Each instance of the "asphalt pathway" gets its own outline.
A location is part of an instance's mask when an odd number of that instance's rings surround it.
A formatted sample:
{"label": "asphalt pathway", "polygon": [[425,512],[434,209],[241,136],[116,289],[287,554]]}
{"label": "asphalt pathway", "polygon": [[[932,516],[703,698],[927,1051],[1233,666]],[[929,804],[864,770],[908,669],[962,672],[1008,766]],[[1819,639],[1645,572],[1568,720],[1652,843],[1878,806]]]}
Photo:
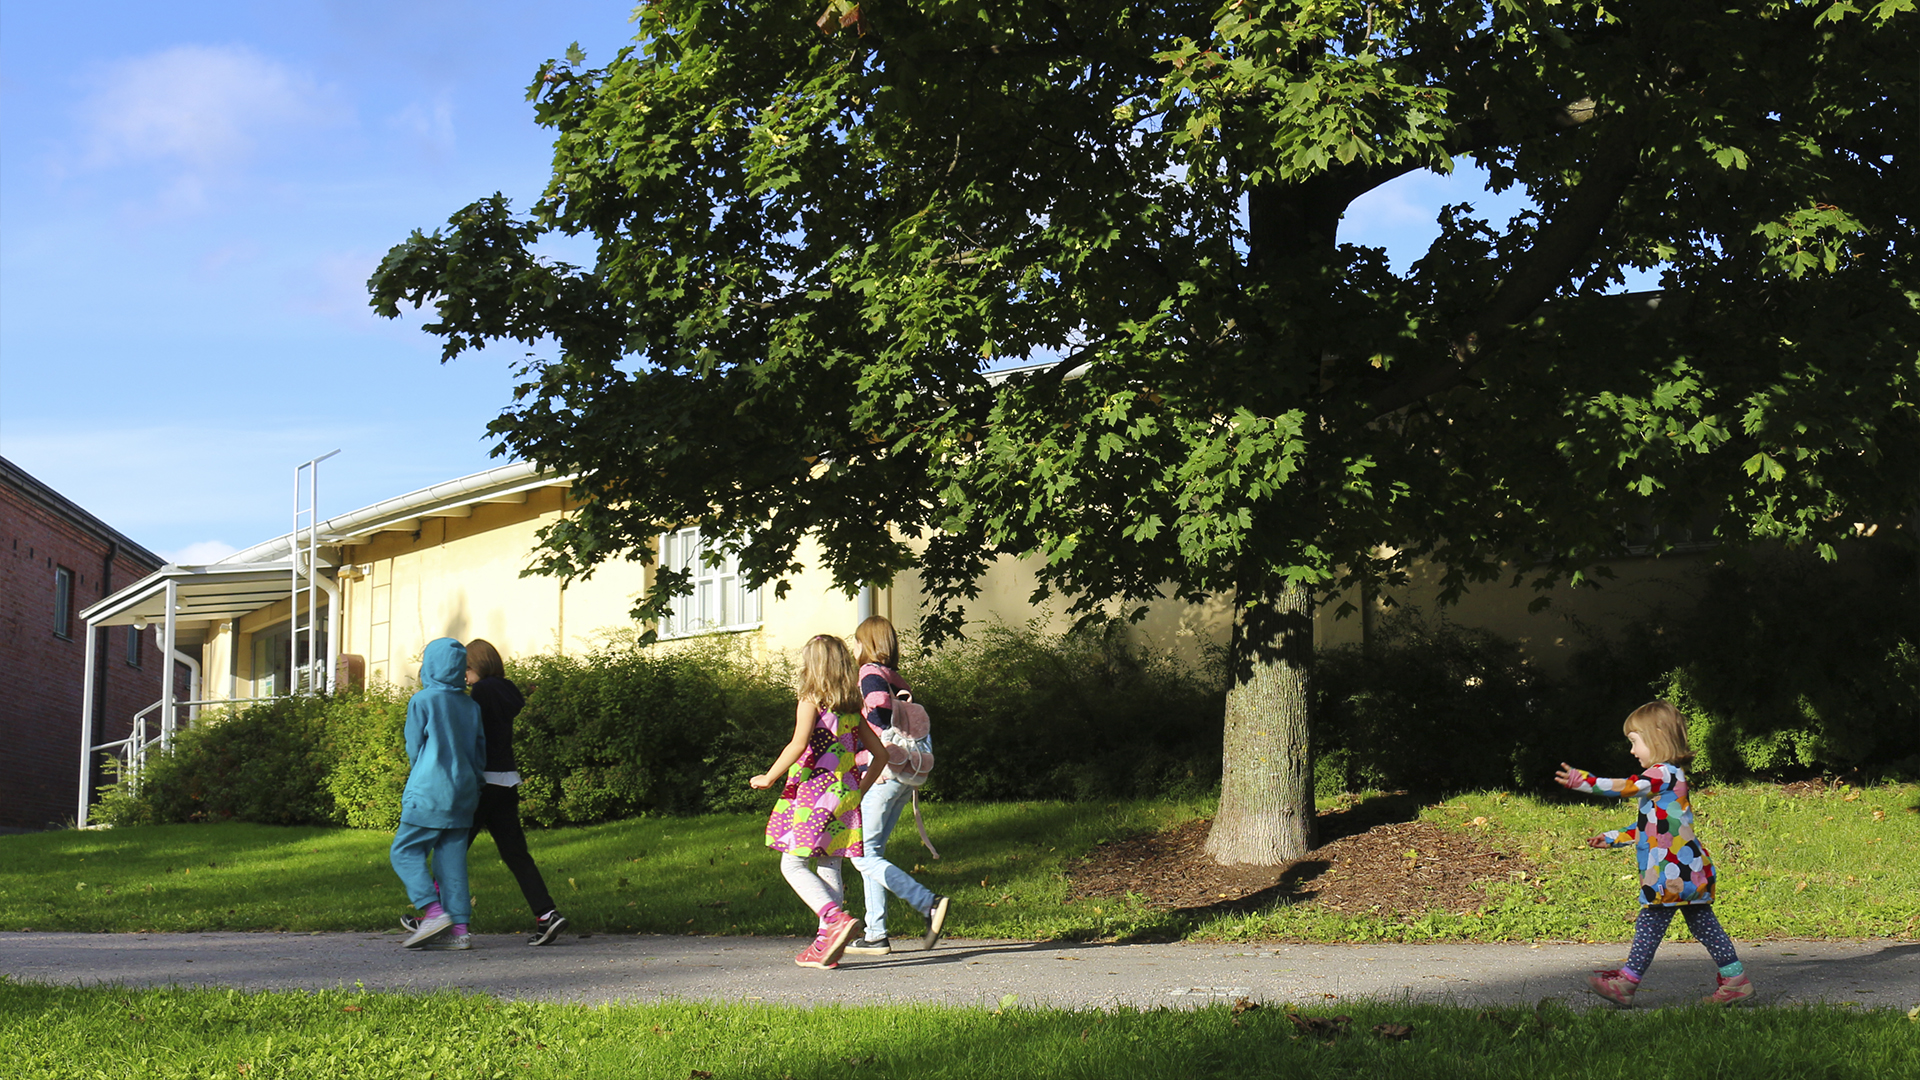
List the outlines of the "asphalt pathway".
{"label": "asphalt pathway", "polygon": [[[1319,1004],[1358,998],[1483,1005],[1532,1004],[1551,997],[1581,1008],[1605,1005],[1584,989],[1590,969],[1619,966],[1627,946],[1620,944],[1347,945],[1089,944],[949,939],[930,952],[907,948],[888,956],[847,958],[836,971],[801,969],[792,962],[802,939],[650,936],[565,936],[549,947],[529,948],[521,936],[477,935],[471,952],[405,951],[397,933],[208,933],[202,934],[0,933],[0,973],[19,981],[71,985],[169,985],[281,990],[347,988],[414,993],[453,990],[516,1000],[586,1003],[675,1000],[759,1001],[793,1005],[923,1002],[992,1008],[1010,994],[1021,1004],[1066,1007],[1193,1007],[1224,1001]],[[1920,941],[1776,941],[1739,944],[1762,1005],[1834,1002],[1904,1011],[1920,1006]],[[1636,1001],[1640,1007],[1687,1004],[1713,988],[1713,966],[1697,942],[1667,942],[1661,949]]]}

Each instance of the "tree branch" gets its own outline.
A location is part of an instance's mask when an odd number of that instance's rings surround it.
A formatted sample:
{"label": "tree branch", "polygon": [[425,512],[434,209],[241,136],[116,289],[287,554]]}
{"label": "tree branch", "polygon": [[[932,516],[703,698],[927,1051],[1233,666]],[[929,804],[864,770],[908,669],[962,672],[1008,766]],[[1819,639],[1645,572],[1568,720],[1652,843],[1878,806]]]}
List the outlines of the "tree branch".
{"label": "tree branch", "polygon": [[1624,124],[1617,136],[1596,146],[1592,168],[1563,204],[1559,213],[1539,231],[1533,244],[1498,285],[1485,305],[1452,333],[1451,362],[1439,364],[1390,383],[1371,402],[1381,417],[1463,382],[1476,362],[1506,333],[1509,326],[1538,307],[1562,285],[1591,248],[1638,171],[1638,138],[1632,126]]}

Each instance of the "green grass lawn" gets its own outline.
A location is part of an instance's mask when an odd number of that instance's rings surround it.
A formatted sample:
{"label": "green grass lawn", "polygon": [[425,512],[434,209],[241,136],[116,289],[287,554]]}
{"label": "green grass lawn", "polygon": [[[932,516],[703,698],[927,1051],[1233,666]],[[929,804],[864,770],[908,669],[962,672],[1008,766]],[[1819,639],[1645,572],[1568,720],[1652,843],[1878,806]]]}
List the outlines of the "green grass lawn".
{"label": "green grass lawn", "polygon": [[212,1078],[515,1078],[723,1080],[832,1077],[987,1078],[1022,1077],[1152,1080],[1162,1077],[1471,1078],[1643,1080],[1650,1075],[1758,1078],[1887,1078],[1920,1076],[1920,1024],[1896,1011],[1836,1007],[1720,1010],[1697,1006],[1630,1014],[1601,1009],[1577,1014],[1562,1007],[1470,1009],[1357,1002],[1327,1009],[1075,1010],[1027,1009],[1012,1001],[995,1010],[901,1006],[801,1009],[745,1004],[576,1005],[506,1002],[473,996],[59,988],[22,985],[0,977],[0,1030],[8,1075],[45,1080]]}
{"label": "green grass lawn", "polygon": [[[1585,836],[1631,822],[1632,807],[1605,799],[1553,800],[1491,794],[1460,797],[1420,810],[1423,820],[1481,834],[1487,843],[1527,857],[1536,872],[1491,887],[1485,911],[1462,917],[1433,912],[1407,920],[1342,916],[1286,903],[1234,914],[1167,912],[1133,901],[1068,903],[1064,866],[1102,840],[1161,828],[1211,811],[1210,802],[939,804],[926,807],[929,828],[945,858],[932,861],[905,822],[892,841],[893,856],[935,890],[956,897],[950,932],[958,936],[1028,939],[1255,939],[1315,941],[1626,940],[1637,905],[1631,850],[1587,850]],[[387,861],[386,833],[228,824],[53,832],[0,837],[0,929],[108,931],[384,930],[409,908]],[[1717,912],[1734,937],[1920,937],[1920,785],[1893,785],[1788,798],[1770,784],[1700,790],[1695,797],[1699,830],[1723,872]],[[531,833],[533,850],[563,911],[582,931],[720,934],[796,934],[811,924],[762,842],[763,813],[637,820]],[[482,933],[518,931],[531,922],[517,889],[485,837],[474,848],[475,928]]]}

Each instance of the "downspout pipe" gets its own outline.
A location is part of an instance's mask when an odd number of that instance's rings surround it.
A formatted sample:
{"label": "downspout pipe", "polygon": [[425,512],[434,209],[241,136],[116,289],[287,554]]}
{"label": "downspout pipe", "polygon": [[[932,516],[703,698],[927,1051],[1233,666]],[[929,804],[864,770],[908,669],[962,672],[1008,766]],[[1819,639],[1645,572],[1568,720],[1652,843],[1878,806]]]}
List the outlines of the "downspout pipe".
{"label": "downspout pipe", "polygon": [[[106,715],[108,706],[107,678],[110,643],[106,640],[112,629],[88,625],[89,644],[96,634],[100,637],[97,647],[90,649],[92,662],[89,666],[92,683],[91,702],[83,725],[82,752],[83,762],[91,762],[90,748],[99,743],[107,725]],[[104,599],[113,595],[112,570],[119,548],[118,540],[109,540],[102,564],[102,578],[101,597]],[[85,825],[84,811],[76,821],[76,825]],[[82,800],[88,799],[88,790],[82,789]]]}
{"label": "downspout pipe", "polygon": [[190,727],[197,718],[199,706],[197,702],[201,699],[201,664],[198,659],[183,651],[174,651],[173,660],[189,669],[189,685],[187,721]]}
{"label": "downspout pipe", "polygon": [[[310,571],[311,578],[328,597],[327,648],[326,667],[323,685],[329,694],[336,689],[335,682],[339,649],[339,634],[341,599],[342,592],[339,585],[320,572],[317,567]],[[313,614],[309,612],[309,626],[313,621]]]}

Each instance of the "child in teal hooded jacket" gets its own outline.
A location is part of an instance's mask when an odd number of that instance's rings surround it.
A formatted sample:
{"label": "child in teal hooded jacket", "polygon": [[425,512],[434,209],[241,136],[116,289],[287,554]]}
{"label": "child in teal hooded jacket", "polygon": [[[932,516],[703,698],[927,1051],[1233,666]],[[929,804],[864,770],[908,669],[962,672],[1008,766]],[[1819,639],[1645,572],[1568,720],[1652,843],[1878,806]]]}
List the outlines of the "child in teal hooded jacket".
{"label": "child in teal hooded jacket", "polygon": [[404,743],[411,766],[403,796],[400,823],[390,850],[390,862],[423,917],[419,926],[405,943],[408,948],[470,949],[468,929],[472,908],[467,873],[467,837],[480,796],[486,757],[480,706],[465,693],[466,649],[452,638],[439,638],[426,645],[420,673],[422,688],[409,699]]}

